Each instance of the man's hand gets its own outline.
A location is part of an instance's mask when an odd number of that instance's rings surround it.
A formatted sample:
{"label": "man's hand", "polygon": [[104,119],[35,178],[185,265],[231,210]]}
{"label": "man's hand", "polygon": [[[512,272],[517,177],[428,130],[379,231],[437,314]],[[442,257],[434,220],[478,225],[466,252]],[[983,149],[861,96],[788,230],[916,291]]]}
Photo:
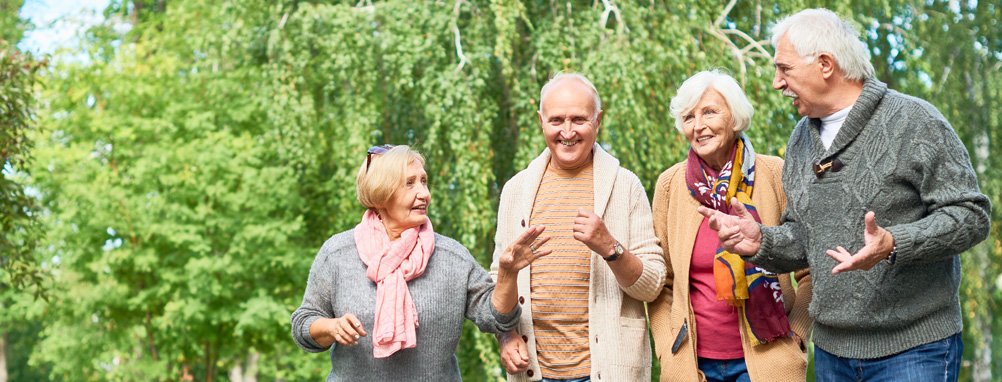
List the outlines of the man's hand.
{"label": "man's hand", "polygon": [[577,217],[575,218],[573,228],[573,237],[586,245],[593,251],[601,256],[606,257],[612,254],[616,240],[609,232],[601,218],[592,211],[583,208],[579,208]]}
{"label": "man's hand", "polygon": [[844,271],[861,270],[869,270],[883,259],[887,258],[894,247],[894,239],[892,234],[884,228],[878,226],[875,221],[875,213],[869,210],[864,218],[865,225],[864,236],[864,246],[854,254],[849,254],[845,247],[839,246],[834,250],[829,249],[825,253],[841,263],[832,269],[832,274],[837,274]]}
{"label": "man's hand", "polygon": [[762,237],[759,225],[743,203],[738,202],[736,198],[732,198],[731,205],[737,215],[730,215],[702,206],[697,209],[700,214],[709,219],[708,223],[710,228],[718,232],[718,236],[721,243],[721,247],[729,252],[748,257],[755,255],[761,247]]}
{"label": "man's hand", "polygon": [[525,342],[515,330],[498,335],[502,365],[508,373],[513,374],[524,372],[528,368],[529,362],[527,347]]}

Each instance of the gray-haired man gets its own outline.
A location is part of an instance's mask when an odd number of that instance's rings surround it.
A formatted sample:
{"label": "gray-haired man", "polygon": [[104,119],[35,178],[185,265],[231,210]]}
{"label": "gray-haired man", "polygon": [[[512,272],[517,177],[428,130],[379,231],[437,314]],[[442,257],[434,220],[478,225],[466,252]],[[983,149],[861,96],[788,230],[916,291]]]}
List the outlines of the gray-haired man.
{"label": "gray-haired man", "polygon": [[779,22],[773,30],[776,72],[773,87],[789,97],[803,118],[793,131],[786,152],[783,181],[789,202],[780,227],[760,227],[739,207],[737,217],[701,208],[727,250],[747,256],[747,260],[778,273],[810,266],[814,286],[810,314],[815,320],[813,332],[816,381],[872,380],[956,381],[963,347],[960,337],[962,322],[958,293],[961,271],[959,254],[985,239],[989,230],[990,201],[980,191],[967,151],[945,118],[928,102],[898,93],[875,79],[866,49],[854,27],[827,9],[806,9]]}

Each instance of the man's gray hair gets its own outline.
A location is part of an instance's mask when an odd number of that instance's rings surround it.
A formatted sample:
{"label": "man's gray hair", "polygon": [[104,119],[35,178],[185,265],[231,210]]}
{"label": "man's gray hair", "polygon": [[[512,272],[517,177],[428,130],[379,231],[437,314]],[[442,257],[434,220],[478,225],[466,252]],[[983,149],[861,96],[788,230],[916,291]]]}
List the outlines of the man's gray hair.
{"label": "man's gray hair", "polygon": [[557,83],[566,80],[575,80],[587,86],[592,91],[595,108],[594,112],[597,113],[602,110],[600,97],[594,84],[584,76],[578,73],[558,73],[549,80],[542,88],[540,92],[539,105],[539,112],[542,113],[542,109],[543,101],[548,94]]}
{"label": "man's gray hair", "polygon": [[785,35],[798,53],[807,63],[812,63],[817,56],[822,53],[829,53],[838,64],[843,78],[850,80],[861,81],[874,76],[874,69],[869,60],[870,55],[865,44],[860,38],[860,34],[852,23],[841,18],[835,13],[825,8],[805,9],[781,20],[773,27],[771,39],[773,46],[777,46],[781,38]]}
{"label": "man's gray hair", "polygon": [[678,131],[683,133],[684,116],[694,109],[701,98],[709,89],[714,89],[722,95],[728,106],[733,124],[732,129],[739,134],[745,131],[750,127],[751,118],[754,114],[754,109],[741,87],[733,77],[718,70],[701,71],[685,80],[679,88],[675,97],[670,101],[670,116],[675,119],[675,126]]}

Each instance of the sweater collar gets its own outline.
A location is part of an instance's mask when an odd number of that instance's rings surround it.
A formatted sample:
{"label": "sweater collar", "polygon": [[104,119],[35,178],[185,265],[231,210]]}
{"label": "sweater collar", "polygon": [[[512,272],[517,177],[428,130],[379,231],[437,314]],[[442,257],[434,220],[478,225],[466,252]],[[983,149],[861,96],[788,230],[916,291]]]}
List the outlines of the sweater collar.
{"label": "sweater collar", "polygon": [[[595,201],[594,212],[600,217],[604,217],[604,213],[612,193],[619,166],[618,160],[595,143],[592,149],[594,154],[593,158],[594,180],[593,184]],[[523,194],[534,198],[551,157],[550,149],[546,149],[526,167],[526,181],[523,185]]]}
{"label": "sweater collar", "polygon": [[835,137],[829,149],[825,150],[820,138],[821,118],[813,118],[809,120],[811,134],[816,151],[824,153],[819,159],[823,161],[836,155],[856,139],[865,127],[887,91],[887,85],[872,77],[864,81],[862,92],[853,105],[841,128]]}

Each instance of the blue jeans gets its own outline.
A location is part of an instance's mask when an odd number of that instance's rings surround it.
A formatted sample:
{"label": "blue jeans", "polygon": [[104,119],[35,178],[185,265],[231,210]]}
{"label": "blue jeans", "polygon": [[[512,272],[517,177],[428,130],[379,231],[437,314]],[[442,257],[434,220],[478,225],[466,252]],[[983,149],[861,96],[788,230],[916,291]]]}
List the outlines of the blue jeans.
{"label": "blue jeans", "polygon": [[590,382],[590,377],[585,377],[570,379],[553,379],[545,378],[546,377],[542,378],[542,382]]}
{"label": "blue jeans", "polygon": [[866,381],[871,382],[896,381],[925,382],[957,382],[963,349],[963,342],[959,333],[945,339],[912,348],[897,354],[874,359],[853,359],[834,356],[815,345],[815,372],[816,382]]}
{"label": "blue jeans", "polygon": [[698,369],[703,372],[708,382],[750,382],[746,364],[743,358],[724,360],[720,360],[698,357]]}

